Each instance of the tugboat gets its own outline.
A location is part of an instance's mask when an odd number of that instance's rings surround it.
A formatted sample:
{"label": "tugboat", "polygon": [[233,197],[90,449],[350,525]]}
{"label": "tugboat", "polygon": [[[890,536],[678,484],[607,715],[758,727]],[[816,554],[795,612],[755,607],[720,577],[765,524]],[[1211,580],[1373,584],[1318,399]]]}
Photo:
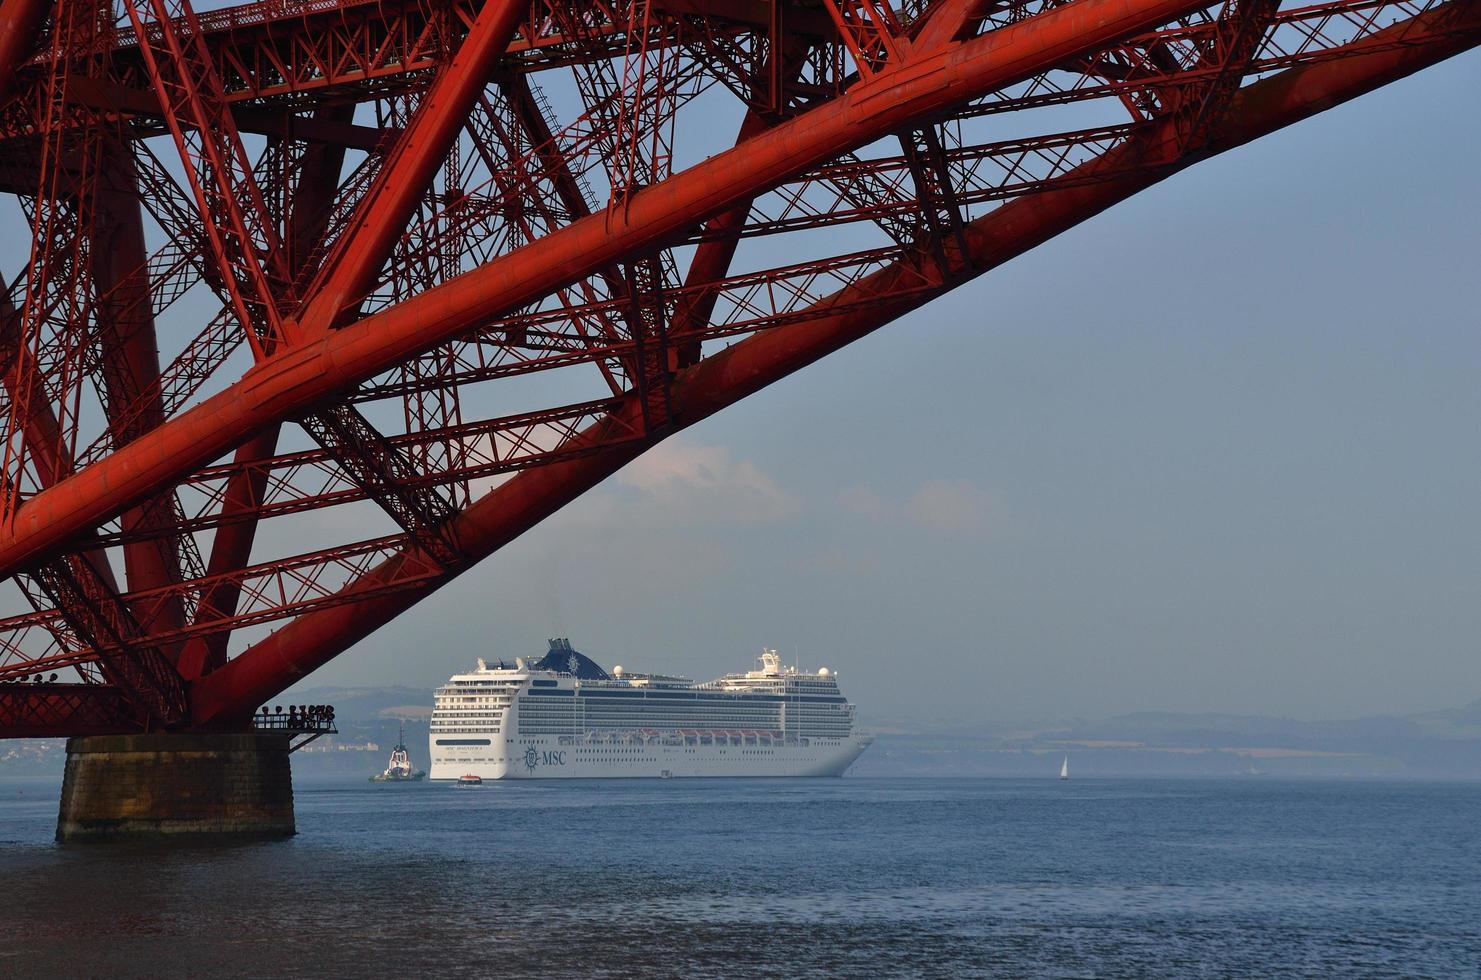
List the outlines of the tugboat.
{"label": "tugboat", "polygon": [[410,762],[409,755],[404,743],[404,723],[400,727],[398,741],[391,754],[388,766],[383,773],[370,776],[372,782],[399,782],[423,780],[426,776],[426,771],[415,770]]}

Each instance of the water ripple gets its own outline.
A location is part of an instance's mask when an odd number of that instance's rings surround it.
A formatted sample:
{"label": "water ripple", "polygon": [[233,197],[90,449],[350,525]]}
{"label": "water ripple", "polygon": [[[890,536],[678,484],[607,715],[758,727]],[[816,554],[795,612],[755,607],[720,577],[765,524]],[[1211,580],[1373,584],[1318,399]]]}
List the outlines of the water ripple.
{"label": "water ripple", "polygon": [[1481,846],[1474,831],[1481,787],[1470,785],[1184,781],[844,780],[499,783],[474,792],[342,782],[298,786],[299,838],[277,844],[95,847],[54,846],[55,788],[0,781],[0,875],[7,901],[7,928],[0,937],[0,977],[268,976],[629,977],[1046,977],[1463,976],[1481,973]]}

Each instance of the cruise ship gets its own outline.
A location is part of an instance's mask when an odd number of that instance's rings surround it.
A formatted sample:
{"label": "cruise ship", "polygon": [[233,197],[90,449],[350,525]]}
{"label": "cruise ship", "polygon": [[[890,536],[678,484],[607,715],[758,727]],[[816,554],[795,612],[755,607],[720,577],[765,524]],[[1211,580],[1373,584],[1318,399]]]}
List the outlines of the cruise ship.
{"label": "cruise ship", "polygon": [[782,664],[775,650],[763,650],[756,669],[700,684],[683,677],[628,672],[618,665],[609,673],[559,638],[539,660],[490,663],[480,658],[474,671],[456,675],[436,691],[429,738],[432,780],[535,778],[841,776],[873,740],[856,730],[853,706],[841,695],[836,675],[825,667],[812,674]]}

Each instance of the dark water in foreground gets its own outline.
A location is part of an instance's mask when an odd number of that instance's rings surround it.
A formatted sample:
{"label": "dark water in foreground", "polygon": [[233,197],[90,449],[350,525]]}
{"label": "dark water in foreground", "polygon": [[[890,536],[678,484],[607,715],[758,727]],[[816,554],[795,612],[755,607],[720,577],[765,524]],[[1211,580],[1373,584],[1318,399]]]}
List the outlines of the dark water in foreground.
{"label": "dark water in foreground", "polygon": [[1481,967],[1481,785],[1233,781],[844,780],[509,783],[462,791],[440,784],[299,783],[297,838],[289,842],[231,846],[55,846],[55,787],[0,781],[0,976],[583,976],[599,977],[1216,976],[1476,976]]}

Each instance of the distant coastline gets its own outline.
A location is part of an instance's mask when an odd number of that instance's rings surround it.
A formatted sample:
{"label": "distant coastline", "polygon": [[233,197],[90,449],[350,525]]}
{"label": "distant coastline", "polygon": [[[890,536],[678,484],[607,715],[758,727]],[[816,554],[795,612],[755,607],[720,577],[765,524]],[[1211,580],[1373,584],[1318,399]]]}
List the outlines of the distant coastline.
{"label": "distant coastline", "polygon": [[[863,726],[877,735],[876,743],[852,768],[852,775],[882,777],[971,776],[1054,777],[1066,752],[1078,779],[1103,776],[1360,777],[1481,780],[1481,703],[1480,699],[1460,708],[1411,715],[1314,722],[1259,716],[1143,712],[1104,719],[1002,729],[962,721],[925,725],[864,716]],[[335,704],[339,735],[324,738],[293,757],[294,772],[305,775],[378,772],[403,723],[409,744],[424,744],[432,692],[405,687],[366,688],[320,687],[293,693],[293,701]],[[0,777],[60,777],[64,753],[64,740],[0,740]]]}
{"label": "distant coastline", "polygon": [[880,735],[869,759],[861,760],[858,775],[924,774],[939,775],[1052,775],[1063,753],[1075,758],[1078,775],[1329,776],[1481,779],[1481,703],[1481,699],[1459,708],[1411,715],[1328,721],[1303,721],[1262,716],[1145,712],[1103,719],[995,732],[966,723],[945,724],[927,728],[906,723],[876,728]]}

